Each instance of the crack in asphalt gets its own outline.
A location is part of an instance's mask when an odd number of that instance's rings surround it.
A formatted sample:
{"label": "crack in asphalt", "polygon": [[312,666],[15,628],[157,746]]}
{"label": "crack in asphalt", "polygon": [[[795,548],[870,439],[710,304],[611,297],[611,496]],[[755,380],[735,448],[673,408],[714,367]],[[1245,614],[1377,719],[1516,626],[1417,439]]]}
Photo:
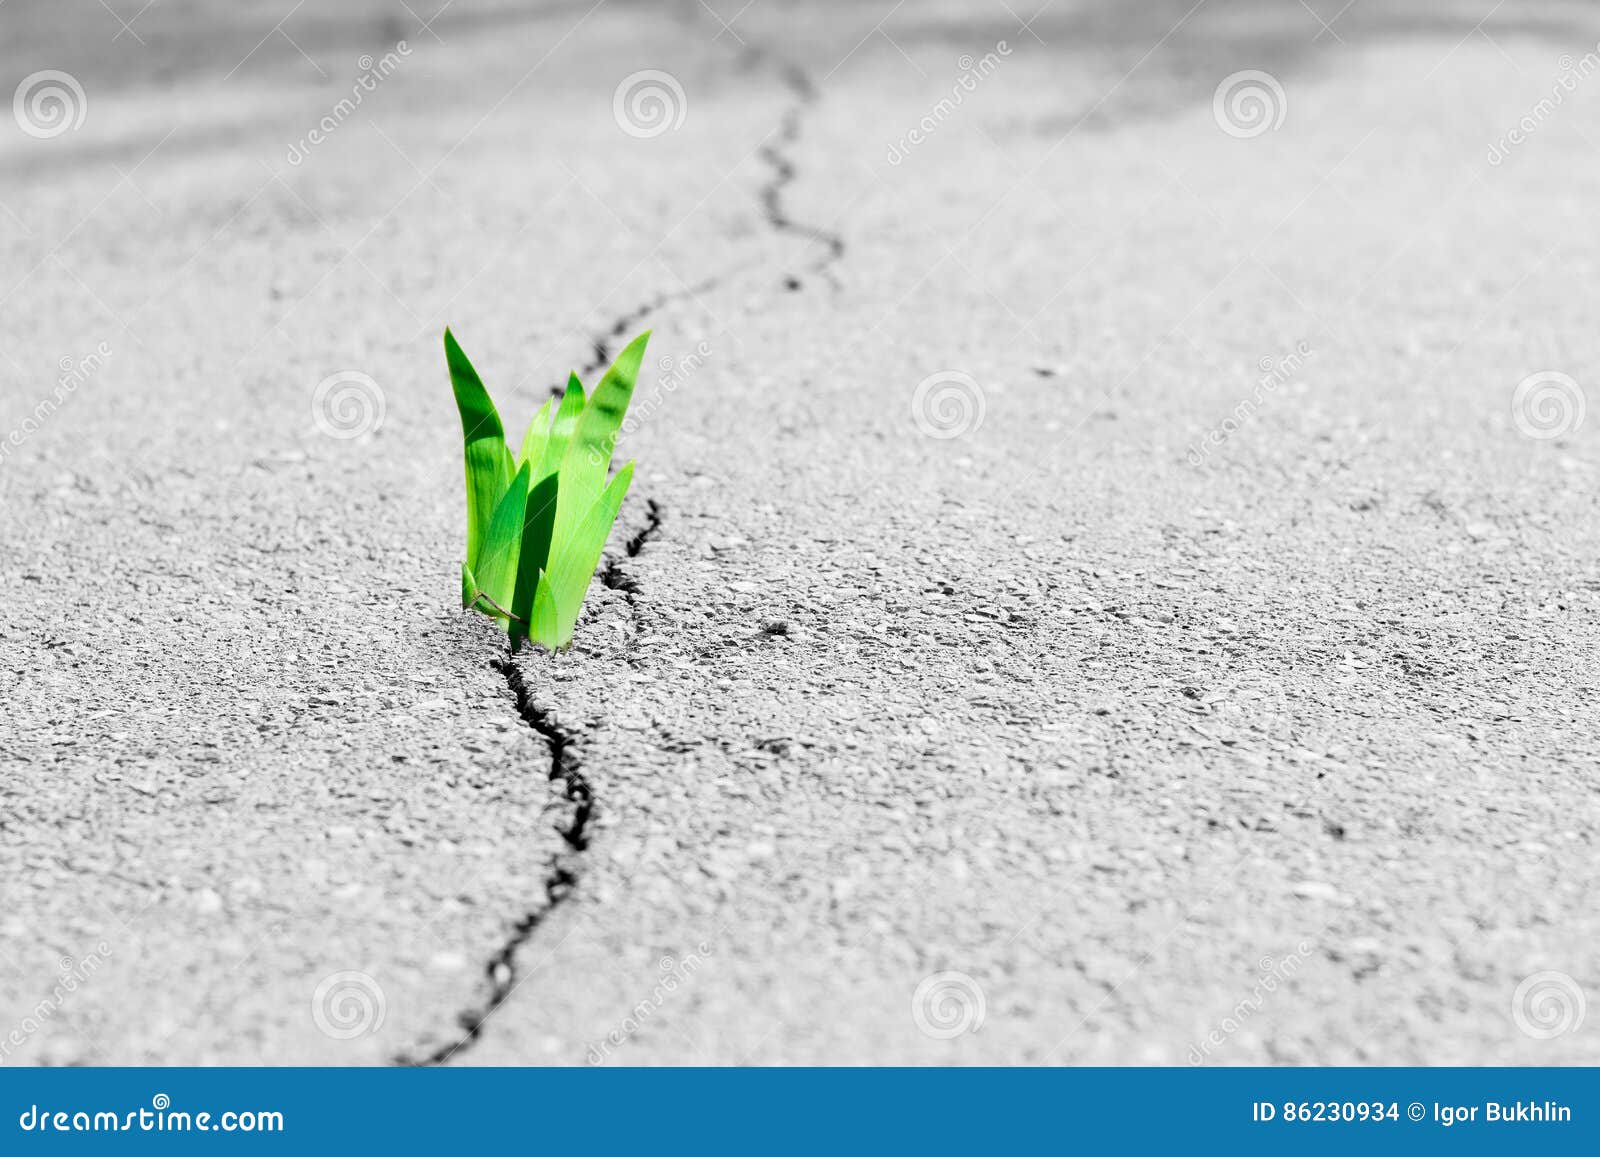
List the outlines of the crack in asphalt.
{"label": "crack in asphalt", "polygon": [[[397,1064],[440,1067],[479,1041],[488,1018],[509,999],[520,983],[516,956],[546,919],[573,896],[579,881],[576,865],[569,860],[585,851],[596,807],[593,787],[576,762],[574,737],[556,724],[550,713],[536,706],[522,673],[510,659],[493,661],[494,668],[504,675],[522,720],[544,740],[550,752],[549,781],[561,783],[572,813],[566,827],[559,829],[570,851],[558,859],[544,880],[544,904],[524,912],[483,967],[490,991],[484,1001],[457,1015],[462,1034],[456,1041],[419,1056],[401,1054],[394,1059]],[[757,154],[772,170],[772,176],[756,194],[765,222],[775,231],[796,236],[821,247],[823,252],[806,267],[809,273],[821,276],[835,293],[840,287],[831,267],[845,255],[845,242],[840,234],[793,218],[785,207],[783,191],[799,177],[799,167],[790,152],[801,138],[805,110],[817,100],[817,91],[805,70],[763,48],[746,47],[743,61],[751,67],[776,62],[779,77],[796,101],[781,115],[775,141],[762,144]],[[602,370],[611,362],[614,344],[627,338],[631,330],[666,306],[713,290],[753,263],[744,261],[693,285],[663,292],[620,315],[591,342],[591,358],[576,371],[581,379]],[[638,581],[613,557],[599,575],[605,587],[623,592],[632,614],[637,615]],[[647,501],[647,523],[624,544],[625,558],[636,558],[662,526],[663,507],[653,499]],[[800,278],[790,273],[783,284],[791,293],[804,287]]]}
{"label": "crack in asphalt", "polygon": [[[833,292],[841,288],[831,267],[845,255],[845,241],[839,233],[797,220],[785,209],[783,191],[798,178],[800,168],[791,153],[801,138],[805,111],[817,101],[817,90],[806,72],[793,62],[780,60],[766,49],[747,48],[747,58],[754,64],[776,61],[780,79],[793,95],[796,103],[786,110],[780,119],[776,143],[762,144],[757,155],[774,170],[772,178],[761,187],[758,196],[767,224],[776,231],[797,236],[822,247],[824,251],[807,268],[812,273],[821,275]],[[800,279],[791,275],[785,281],[785,288],[792,292],[803,288]]]}
{"label": "crack in asphalt", "polygon": [[[636,557],[651,538],[660,528],[662,516],[662,506],[653,499],[647,501],[647,524],[628,540],[624,547],[626,558]],[[640,592],[638,581],[622,569],[619,559],[610,559],[601,574],[602,583],[609,588],[623,592],[631,607],[635,606],[633,596]]]}
{"label": "crack in asphalt", "polygon": [[[485,1022],[510,997],[520,983],[516,955],[546,919],[572,895],[579,880],[574,866],[559,859],[544,880],[544,904],[524,913],[483,967],[490,991],[483,1002],[460,1013],[456,1019],[463,1035],[421,1057],[402,1054],[394,1059],[397,1064],[425,1067],[444,1065],[480,1040]],[[547,744],[550,754],[549,781],[562,783],[564,797],[572,805],[568,825],[558,829],[574,856],[588,846],[588,827],[595,813],[593,788],[573,755],[573,737],[557,725],[550,713],[537,706],[519,668],[511,660],[495,660],[491,665],[505,677],[520,716]]]}
{"label": "crack in asphalt", "polygon": [[[608,367],[613,357],[612,344],[627,338],[634,327],[666,306],[678,301],[686,300],[715,289],[746,267],[746,263],[728,269],[709,277],[694,285],[663,292],[618,317],[609,328],[590,340],[591,357],[575,371],[580,378],[585,378]],[[552,388],[552,394],[559,394],[565,387],[564,381],[560,386]]]}
{"label": "crack in asphalt", "polygon": [[[544,904],[525,912],[513,925],[508,936],[491,955],[482,970],[490,988],[486,999],[456,1017],[462,1036],[421,1056],[402,1054],[395,1057],[396,1064],[424,1067],[442,1066],[479,1041],[485,1022],[510,997],[520,983],[516,955],[548,917],[574,894],[578,883],[577,865],[560,856],[544,880]],[[574,737],[556,723],[551,713],[537,706],[520,669],[508,658],[490,664],[505,677],[520,717],[545,743],[550,753],[549,782],[560,782],[571,811],[566,826],[558,828],[573,858],[585,851],[589,843],[588,829],[596,810],[593,788],[574,755]],[[647,523],[624,543],[625,557],[636,558],[661,526],[663,509],[656,500],[647,500]],[[600,576],[606,586],[623,591],[632,612],[637,610],[633,597],[641,589],[636,579],[622,571],[618,560],[611,559]]]}

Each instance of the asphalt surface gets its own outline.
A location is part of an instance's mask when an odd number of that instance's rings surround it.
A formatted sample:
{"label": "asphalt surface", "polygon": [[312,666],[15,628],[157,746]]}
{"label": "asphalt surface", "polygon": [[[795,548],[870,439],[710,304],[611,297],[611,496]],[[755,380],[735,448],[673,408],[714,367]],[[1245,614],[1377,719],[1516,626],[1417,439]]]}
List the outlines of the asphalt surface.
{"label": "asphalt surface", "polygon": [[[59,135],[0,132],[0,434],[0,582],[0,1061],[7,1063],[1593,1063],[1600,1059],[1596,830],[1597,515],[1593,369],[1600,80],[1583,69],[1600,24],[1581,8],[1468,2],[1315,12],[1300,4],[1006,5],[473,5],[413,16],[402,4],[153,7],[130,23],[77,1],[4,11],[3,79],[59,68],[80,82],[87,115]],[[438,343],[450,323],[517,430],[553,386],[646,326],[655,330],[624,450],[639,470],[571,653],[508,658],[490,623],[455,609],[463,520],[457,428]],[[1213,99],[1226,76],[1267,73],[1268,127]],[[667,72],[665,128],[615,95],[641,69]],[[393,66],[349,110],[337,106],[388,54]]]}

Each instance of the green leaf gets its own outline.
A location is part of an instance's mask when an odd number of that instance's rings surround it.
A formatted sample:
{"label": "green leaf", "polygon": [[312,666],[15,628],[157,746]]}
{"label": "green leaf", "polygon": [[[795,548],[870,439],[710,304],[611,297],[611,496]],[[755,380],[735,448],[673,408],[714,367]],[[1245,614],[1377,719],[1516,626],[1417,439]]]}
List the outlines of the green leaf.
{"label": "green leaf", "polygon": [[586,407],[587,401],[583,386],[575,374],[569,374],[569,383],[564,393],[546,444],[536,478],[540,480],[557,472],[561,466],[566,449]]}
{"label": "green leaf", "polygon": [[550,435],[551,413],[554,402],[553,398],[547,400],[532,419],[525,435],[517,461],[517,465],[532,462],[536,469],[542,459],[544,448]]}
{"label": "green leaf", "polygon": [[[537,592],[534,598],[529,626],[529,635],[535,642],[551,651],[558,650],[564,645],[559,638],[561,617],[549,577],[542,572],[537,575]],[[513,652],[518,642],[513,635]],[[570,642],[570,632],[567,641]]]}
{"label": "green leaf", "polygon": [[[558,497],[558,477],[551,474],[527,491],[523,512],[515,585],[509,607],[514,617],[510,620],[510,632],[513,651],[530,633],[538,585],[547,566]],[[520,472],[528,475],[531,467],[525,463]]]}
{"label": "green leaf", "polygon": [[493,514],[476,573],[480,593],[501,608],[511,608],[516,614],[513,600],[519,564],[530,467],[524,464],[517,472]]}
{"label": "green leaf", "polygon": [[620,428],[633,392],[650,331],[646,331],[630,343],[618,356],[595,389],[565,450],[560,466],[561,492],[554,534],[556,543],[565,543],[601,495]]}
{"label": "green leaf", "polygon": [[466,565],[476,570],[487,535],[490,519],[510,483],[515,468],[498,414],[478,374],[447,327],[444,338],[447,363],[462,425],[466,479],[468,527]]}
{"label": "green leaf", "polygon": [[555,647],[565,647],[571,643],[576,622],[600,557],[633,476],[634,463],[630,461],[617,474],[568,539],[556,541],[557,552],[545,581],[552,587],[553,604],[558,609]]}
{"label": "green leaf", "polygon": [[624,348],[589,397],[574,373],[559,403],[547,400],[532,419],[516,457],[507,446],[501,420],[477,372],[448,328],[444,333],[447,363],[462,424],[468,507],[468,550],[462,569],[462,604],[484,611],[509,630],[513,653],[529,638],[554,651],[569,646],[594,572],[634,473],[631,461],[607,484],[611,460],[651,334],[646,332]]}

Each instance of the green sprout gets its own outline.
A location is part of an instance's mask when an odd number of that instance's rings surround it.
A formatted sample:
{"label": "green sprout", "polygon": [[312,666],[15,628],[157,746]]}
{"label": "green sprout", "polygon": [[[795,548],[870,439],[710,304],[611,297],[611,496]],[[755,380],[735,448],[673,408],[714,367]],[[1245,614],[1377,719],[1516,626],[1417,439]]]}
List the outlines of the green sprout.
{"label": "green sprout", "polygon": [[489,614],[507,630],[513,654],[527,638],[553,652],[568,647],[591,580],[631,479],[635,463],[630,461],[606,482],[612,455],[650,335],[648,330],[623,349],[590,396],[573,373],[558,406],[550,398],[535,415],[516,455],[507,443],[500,417],[477,372],[447,327],[444,338],[447,363],[463,429],[467,507],[467,549],[462,571],[462,606]]}

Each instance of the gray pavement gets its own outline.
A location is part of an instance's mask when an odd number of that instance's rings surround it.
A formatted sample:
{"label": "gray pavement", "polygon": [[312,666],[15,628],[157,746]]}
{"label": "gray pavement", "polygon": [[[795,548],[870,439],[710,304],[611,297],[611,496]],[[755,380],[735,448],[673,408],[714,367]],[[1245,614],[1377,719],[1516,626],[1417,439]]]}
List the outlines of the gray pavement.
{"label": "gray pavement", "polygon": [[[0,79],[60,69],[82,86],[81,126],[0,132],[0,416],[1,604],[0,1063],[1595,1063],[1600,1043],[1585,1003],[1597,991],[1596,469],[1593,301],[1600,255],[1586,220],[1598,181],[1600,21],[1570,6],[1201,4],[841,4],[543,5],[256,4],[114,16],[98,3],[11,3]],[[463,522],[458,431],[438,344],[451,324],[517,431],[554,384],[641,327],[655,330],[624,451],[640,468],[571,653],[507,658],[491,625],[454,607]],[[618,101],[640,71],[660,103]],[[1216,96],[1242,70],[1243,104]]]}

